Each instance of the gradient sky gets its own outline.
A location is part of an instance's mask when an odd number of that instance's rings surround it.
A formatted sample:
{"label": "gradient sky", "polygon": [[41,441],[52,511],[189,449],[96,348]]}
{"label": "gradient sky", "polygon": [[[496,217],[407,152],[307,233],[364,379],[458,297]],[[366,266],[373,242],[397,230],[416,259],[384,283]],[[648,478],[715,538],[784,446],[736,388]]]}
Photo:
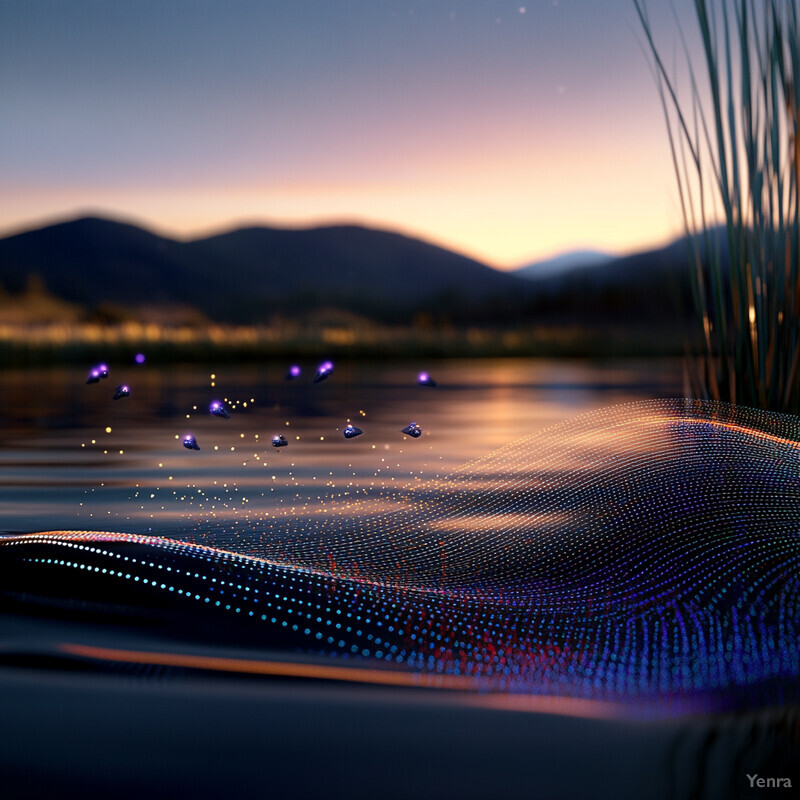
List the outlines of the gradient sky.
{"label": "gradient sky", "polygon": [[[640,34],[632,0],[424,0],[290,0],[219,2],[204,0],[3,0],[0,4],[0,235],[92,211],[148,225],[161,232],[186,238],[243,223],[307,225],[335,221],[359,222],[414,234],[505,268],[566,249],[592,247],[622,252],[661,243],[680,232],[680,219],[665,130],[655,85],[640,46]],[[667,32],[674,26],[666,4],[650,2],[654,25]],[[676,0],[680,14],[688,0]]]}

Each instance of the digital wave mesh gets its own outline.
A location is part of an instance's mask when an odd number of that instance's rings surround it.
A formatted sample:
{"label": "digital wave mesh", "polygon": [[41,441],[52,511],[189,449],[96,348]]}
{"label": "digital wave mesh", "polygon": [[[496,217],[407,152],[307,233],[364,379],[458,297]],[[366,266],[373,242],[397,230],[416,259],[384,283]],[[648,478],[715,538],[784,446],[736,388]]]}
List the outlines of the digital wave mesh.
{"label": "digital wave mesh", "polygon": [[707,402],[674,400],[638,402],[587,414],[507,446],[442,478],[394,492],[362,493],[326,501],[282,522],[253,523],[246,537],[215,530],[191,543],[125,533],[51,532],[0,539],[0,571],[6,596],[60,593],[75,599],[93,593],[108,602],[146,605],[222,624],[234,619],[262,644],[424,673],[468,677],[477,690],[556,695],[628,702],[687,703],[702,709],[732,708],[796,700],[800,671],[800,418]]}

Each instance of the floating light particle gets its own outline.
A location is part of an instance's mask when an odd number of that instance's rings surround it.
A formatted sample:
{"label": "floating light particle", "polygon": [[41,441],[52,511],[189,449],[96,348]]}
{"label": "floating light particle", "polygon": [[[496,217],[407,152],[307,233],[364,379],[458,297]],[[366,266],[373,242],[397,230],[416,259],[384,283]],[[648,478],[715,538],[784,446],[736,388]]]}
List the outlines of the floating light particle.
{"label": "floating light particle", "polygon": [[146,359],[145,354],[140,352],[141,353],[137,353],[134,357],[134,360],[136,364],[141,365],[145,363]]}
{"label": "floating light particle", "polygon": [[401,430],[402,433],[415,438],[419,438],[422,434],[422,430],[420,424],[413,422]]}
{"label": "floating light particle", "polygon": [[314,379],[314,383],[318,383],[327,379],[332,373],[334,369],[334,364],[330,361],[325,361],[319,365]]}
{"label": "floating light particle", "polygon": [[285,379],[290,380],[297,378],[301,375],[301,369],[298,365],[293,364],[289,368],[286,374]]}
{"label": "floating light particle", "polygon": [[421,371],[418,375],[417,379],[418,385],[425,386],[433,387],[438,386],[436,382],[427,371]]}
{"label": "floating light particle", "polygon": [[209,413],[215,416],[227,419],[229,419],[230,415],[222,402],[218,400],[213,400],[209,406]]}
{"label": "floating light particle", "polygon": [[105,429],[105,431],[108,435],[109,434],[112,432],[112,428],[109,426],[108,425]]}

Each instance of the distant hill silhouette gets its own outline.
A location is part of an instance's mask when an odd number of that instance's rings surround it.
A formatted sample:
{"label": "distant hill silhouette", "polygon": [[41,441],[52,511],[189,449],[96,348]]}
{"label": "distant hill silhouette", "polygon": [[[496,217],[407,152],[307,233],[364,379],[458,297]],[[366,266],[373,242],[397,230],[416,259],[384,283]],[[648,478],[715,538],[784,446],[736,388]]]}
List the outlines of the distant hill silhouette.
{"label": "distant hill silhouette", "polygon": [[615,256],[606,252],[595,250],[575,250],[559,254],[553,257],[536,261],[513,270],[511,274],[528,279],[538,279],[555,275],[578,268],[602,266],[614,260]]}
{"label": "distant hill silhouette", "polygon": [[422,311],[436,318],[451,317],[489,318],[512,306],[518,308],[534,291],[527,282],[445,249],[400,234],[354,226],[332,226],[303,230],[248,228],[190,242],[173,241],[128,224],[97,218],[83,218],[0,239],[0,286],[13,293],[22,291],[32,274],[56,297],[91,308],[107,303],[126,308],[152,304],[192,306],[212,319],[234,322],[265,322],[274,314],[289,315],[325,307],[339,308],[386,321],[407,321]]}
{"label": "distant hill silhouette", "polygon": [[[536,288],[536,298],[531,311],[541,319],[580,319],[590,322],[621,320],[649,322],[656,324],[682,323],[693,317],[692,282],[694,278],[690,269],[690,247],[686,238],[680,238],[666,246],[613,259],[598,266],[579,266],[544,278],[518,271],[514,274],[526,276]],[[708,243],[718,251],[723,269],[727,268],[727,242],[723,228],[712,230]]]}
{"label": "distant hill silhouette", "polygon": [[464,256],[408,236],[351,225],[295,230],[255,226],[189,242],[174,241],[129,224],[89,216],[0,239],[0,303],[8,303],[34,284],[37,288],[36,301],[45,296],[102,317],[111,308],[135,314],[146,308],[174,309],[182,315],[234,323],[265,323],[277,317],[292,318],[316,312],[336,310],[387,323],[408,323],[421,317],[433,323],[504,324],[515,322],[557,324],[651,323],[672,326],[692,313],[686,241],[680,240],[667,247],[541,276],[504,273]]}

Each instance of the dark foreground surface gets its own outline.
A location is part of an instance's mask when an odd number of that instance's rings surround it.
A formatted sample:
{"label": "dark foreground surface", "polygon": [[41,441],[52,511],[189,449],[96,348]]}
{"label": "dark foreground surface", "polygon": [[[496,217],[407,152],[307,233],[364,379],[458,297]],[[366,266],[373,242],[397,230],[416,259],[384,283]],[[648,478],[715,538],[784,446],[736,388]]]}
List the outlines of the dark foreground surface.
{"label": "dark foreground surface", "polygon": [[[515,797],[544,798],[678,798],[797,797],[800,714],[796,708],[733,715],[642,721],[587,716],[580,707],[558,715],[533,710],[493,707],[491,697],[467,692],[360,685],[345,681],[279,677],[65,656],[63,644],[137,652],[193,654],[250,664],[270,654],[168,640],[146,627],[121,631],[98,622],[82,623],[6,614],[0,618],[0,708],[0,773],[3,777],[3,798],[86,797],[442,798]],[[749,789],[747,774],[792,779],[793,789]]]}

